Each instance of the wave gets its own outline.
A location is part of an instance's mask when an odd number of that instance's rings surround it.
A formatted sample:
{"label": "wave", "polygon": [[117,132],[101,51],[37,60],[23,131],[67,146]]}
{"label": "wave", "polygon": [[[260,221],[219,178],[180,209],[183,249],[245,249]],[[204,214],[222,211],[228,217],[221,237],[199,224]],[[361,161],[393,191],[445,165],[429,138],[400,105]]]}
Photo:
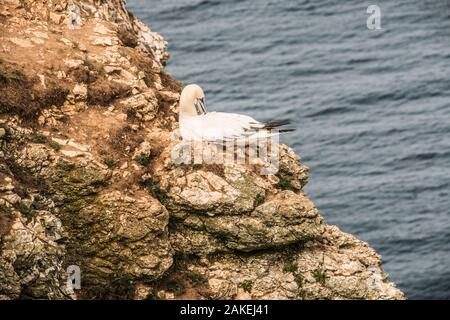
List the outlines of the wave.
{"label": "wave", "polygon": [[324,109],[314,113],[305,115],[305,117],[311,118],[316,117],[333,115],[334,114],[340,114],[352,112],[356,109],[348,107],[347,107],[331,107]]}

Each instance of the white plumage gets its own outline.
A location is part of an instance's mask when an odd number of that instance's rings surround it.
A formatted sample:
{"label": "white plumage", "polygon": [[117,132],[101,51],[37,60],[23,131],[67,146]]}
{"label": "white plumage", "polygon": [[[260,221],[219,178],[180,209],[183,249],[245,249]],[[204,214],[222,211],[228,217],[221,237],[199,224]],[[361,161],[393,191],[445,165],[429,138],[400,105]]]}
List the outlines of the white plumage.
{"label": "white plumage", "polygon": [[262,123],[249,116],[235,113],[213,112],[206,112],[205,103],[205,97],[203,91],[198,85],[193,84],[185,87],[181,93],[179,117],[180,131],[183,140],[222,141],[227,141],[235,139],[249,139],[269,137],[284,132],[293,131],[293,129],[273,130],[277,127],[288,123],[288,121],[274,121]]}

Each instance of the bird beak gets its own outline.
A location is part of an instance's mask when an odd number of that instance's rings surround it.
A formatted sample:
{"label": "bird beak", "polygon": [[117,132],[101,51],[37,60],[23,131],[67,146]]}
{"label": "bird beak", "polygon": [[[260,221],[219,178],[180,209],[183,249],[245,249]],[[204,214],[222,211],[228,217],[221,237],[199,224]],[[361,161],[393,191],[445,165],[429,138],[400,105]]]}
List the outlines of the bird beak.
{"label": "bird beak", "polygon": [[199,98],[195,104],[195,108],[196,108],[198,114],[205,114],[206,112],[205,104],[204,100],[204,96],[203,98]]}

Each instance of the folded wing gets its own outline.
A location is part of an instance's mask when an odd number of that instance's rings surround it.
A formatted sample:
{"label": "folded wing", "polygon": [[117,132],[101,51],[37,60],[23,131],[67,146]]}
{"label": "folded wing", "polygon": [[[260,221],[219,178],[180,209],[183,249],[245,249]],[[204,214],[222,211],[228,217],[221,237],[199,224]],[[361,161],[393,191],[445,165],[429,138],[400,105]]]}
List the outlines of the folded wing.
{"label": "folded wing", "polygon": [[283,125],[290,124],[288,120],[273,121],[262,123],[248,116],[239,114],[216,112],[210,112],[205,114],[180,120],[180,128],[183,139],[192,140],[218,141],[257,137],[260,138],[273,136],[281,132],[293,131],[295,129],[273,130]]}

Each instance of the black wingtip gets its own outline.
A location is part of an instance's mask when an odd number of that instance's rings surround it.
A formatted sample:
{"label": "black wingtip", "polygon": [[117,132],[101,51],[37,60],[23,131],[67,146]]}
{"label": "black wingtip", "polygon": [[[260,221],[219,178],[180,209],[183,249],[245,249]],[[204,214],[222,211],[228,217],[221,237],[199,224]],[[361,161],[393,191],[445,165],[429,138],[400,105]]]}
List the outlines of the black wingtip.
{"label": "black wingtip", "polygon": [[297,129],[292,128],[288,128],[290,129],[281,129],[277,131],[280,133],[286,133],[295,131]]}

